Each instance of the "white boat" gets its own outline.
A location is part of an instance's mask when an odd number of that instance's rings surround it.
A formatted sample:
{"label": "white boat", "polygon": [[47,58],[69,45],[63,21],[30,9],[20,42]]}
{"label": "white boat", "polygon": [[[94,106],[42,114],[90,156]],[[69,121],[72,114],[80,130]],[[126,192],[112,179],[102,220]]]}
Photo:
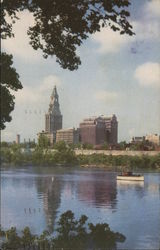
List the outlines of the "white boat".
{"label": "white boat", "polygon": [[132,172],[125,172],[119,175],[117,175],[117,180],[121,180],[132,181],[144,181],[144,176],[139,174],[132,174]]}

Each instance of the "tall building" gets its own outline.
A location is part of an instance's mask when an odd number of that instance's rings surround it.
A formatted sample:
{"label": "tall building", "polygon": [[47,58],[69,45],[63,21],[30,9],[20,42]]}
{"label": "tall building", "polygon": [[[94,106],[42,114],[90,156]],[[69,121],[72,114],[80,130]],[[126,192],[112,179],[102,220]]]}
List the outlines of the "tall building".
{"label": "tall building", "polygon": [[17,134],[16,137],[16,144],[20,144],[20,134]]}
{"label": "tall building", "polygon": [[106,129],[106,140],[108,144],[112,145],[116,145],[118,142],[118,123],[117,118],[115,114],[113,114],[113,115],[109,117],[105,116],[102,116],[103,120],[104,118]]}
{"label": "tall building", "polygon": [[82,143],[88,143],[94,145],[101,145],[105,143],[106,142],[110,145],[116,145],[118,141],[118,124],[117,119],[115,115],[113,115],[109,117],[103,116],[96,117],[84,119],[82,123],[80,123],[80,138]]}
{"label": "tall building", "polygon": [[105,125],[104,120],[100,117],[92,117],[94,118],[90,118],[84,119],[82,123],[80,123],[80,137],[81,143],[88,143],[93,145],[97,145],[104,144],[105,140]]}
{"label": "tall building", "polygon": [[49,106],[48,112],[49,113],[45,114],[45,132],[51,133],[55,133],[57,130],[62,129],[62,117],[60,109],[59,101],[59,97],[57,91],[56,86],[55,86],[51,95],[51,98]]}
{"label": "tall building", "polygon": [[50,102],[48,111],[45,115],[45,131],[38,133],[38,139],[39,137],[39,136],[43,135],[47,137],[52,145],[56,140],[56,131],[62,129],[62,117],[60,109],[59,101],[59,97],[58,95],[56,86],[54,86],[54,88],[50,98]]}

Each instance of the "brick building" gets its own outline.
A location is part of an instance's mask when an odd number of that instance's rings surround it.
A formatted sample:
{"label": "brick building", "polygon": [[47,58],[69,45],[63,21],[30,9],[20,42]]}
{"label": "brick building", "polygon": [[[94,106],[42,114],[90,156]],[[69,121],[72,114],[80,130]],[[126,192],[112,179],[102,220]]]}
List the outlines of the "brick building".
{"label": "brick building", "polygon": [[103,116],[95,117],[84,119],[83,122],[80,123],[80,137],[81,143],[88,143],[94,145],[101,145],[105,143],[105,142],[109,144],[110,145],[116,145],[118,141],[118,124],[117,119],[115,115],[113,115],[109,117]]}
{"label": "brick building", "polygon": [[89,118],[82,120],[84,121],[80,123],[80,137],[81,143],[88,143],[93,145],[97,145],[104,144],[105,140],[105,124],[103,118],[99,117],[91,117],[93,118]]}
{"label": "brick building", "polygon": [[112,114],[114,115],[108,117],[106,116],[101,116],[104,120],[105,121],[106,133],[106,142],[111,145],[116,145],[118,142],[118,123],[117,118],[115,114]]}

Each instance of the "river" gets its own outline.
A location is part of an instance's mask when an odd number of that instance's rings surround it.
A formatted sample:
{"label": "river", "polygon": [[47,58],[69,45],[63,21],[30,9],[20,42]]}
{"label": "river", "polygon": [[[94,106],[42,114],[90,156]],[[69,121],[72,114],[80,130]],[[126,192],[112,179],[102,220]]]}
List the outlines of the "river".
{"label": "river", "polygon": [[126,236],[125,242],[117,245],[118,249],[160,249],[160,173],[143,173],[145,178],[144,182],[136,182],[116,181],[116,177],[117,173],[113,172],[108,172],[102,169],[84,169],[76,167],[72,168],[57,167],[53,168],[43,167],[26,167],[24,168],[7,168],[1,170],[1,224],[4,229],[16,226],[19,231],[26,226],[30,227],[33,233],[39,234],[46,229],[52,231],[54,225],[59,217],[59,215],[67,210],[71,210],[75,213],[75,217],[79,218],[82,213],[88,216],[88,221],[93,223],[104,222],[110,225],[111,230],[120,232]]}

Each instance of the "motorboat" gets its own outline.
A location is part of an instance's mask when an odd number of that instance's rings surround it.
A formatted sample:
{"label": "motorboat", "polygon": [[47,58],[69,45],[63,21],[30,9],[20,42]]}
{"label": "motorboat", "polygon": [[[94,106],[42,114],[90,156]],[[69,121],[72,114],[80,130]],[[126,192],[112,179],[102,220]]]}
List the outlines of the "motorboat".
{"label": "motorboat", "polygon": [[139,174],[133,174],[133,173],[129,171],[127,172],[123,172],[119,175],[117,175],[117,180],[121,180],[132,181],[144,181],[144,176]]}

